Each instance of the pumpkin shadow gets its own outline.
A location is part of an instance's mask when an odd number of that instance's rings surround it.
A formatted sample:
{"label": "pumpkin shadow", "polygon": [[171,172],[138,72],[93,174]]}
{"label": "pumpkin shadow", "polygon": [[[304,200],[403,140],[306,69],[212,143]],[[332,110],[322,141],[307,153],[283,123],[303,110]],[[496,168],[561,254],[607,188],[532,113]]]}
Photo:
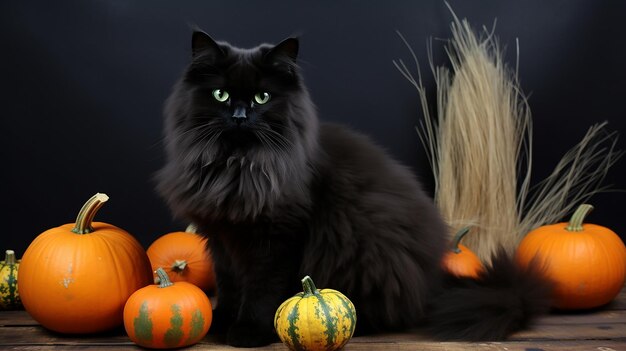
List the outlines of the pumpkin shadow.
{"label": "pumpkin shadow", "polygon": [[[134,343],[128,336],[123,326],[116,327],[107,331],[95,333],[81,334],[70,334],[57,332],[47,329],[41,325],[37,325],[44,337],[50,338],[44,344],[47,346],[86,346],[84,347],[101,346],[111,347],[120,346],[136,346],[140,349],[146,349]],[[213,336],[208,335],[198,343],[213,345],[226,343]],[[175,350],[183,350],[192,348],[195,345],[191,345],[183,347],[175,348]]]}
{"label": "pumpkin shadow", "polygon": [[584,315],[597,313],[606,311],[615,310],[617,305],[614,299],[606,304],[599,306],[590,308],[582,309],[567,309],[551,308],[550,314],[559,316],[560,315],[565,316],[574,315]]}
{"label": "pumpkin shadow", "polygon": [[52,339],[51,344],[69,345],[112,345],[110,346],[119,345],[130,345],[134,344],[128,336],[123,326],[119,326],[102,332],[92,333],[63,333],[54,331],[46,328],[38,324],[38,326],[44,336],[48,336]]}

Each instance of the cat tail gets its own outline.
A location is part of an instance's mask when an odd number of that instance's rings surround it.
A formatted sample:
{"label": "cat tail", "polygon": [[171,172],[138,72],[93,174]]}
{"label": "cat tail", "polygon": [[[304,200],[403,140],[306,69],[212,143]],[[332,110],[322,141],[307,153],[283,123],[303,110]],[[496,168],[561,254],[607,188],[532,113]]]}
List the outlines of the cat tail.
{"label": "cat tail", "polygon": [[463,278],[447,275],[444,279],[442,289],[430,304],[426,324],[434,337],[443,340],[488,341],[504,339],[513,332],[527,328],[534,318],[549,311],[553,286],[539,260],[534,260],[525,268],[519,267],[504,249],[500,249],[493,255],[491,263],[477,279]]}

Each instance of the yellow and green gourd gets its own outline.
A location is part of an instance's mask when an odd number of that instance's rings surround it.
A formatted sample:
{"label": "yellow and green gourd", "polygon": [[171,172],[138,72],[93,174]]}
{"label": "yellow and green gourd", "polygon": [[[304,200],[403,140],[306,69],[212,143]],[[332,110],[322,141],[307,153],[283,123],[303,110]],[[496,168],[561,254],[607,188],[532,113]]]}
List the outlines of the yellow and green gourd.
{"label": "yellow and green gourd", "polygon": [[332,289],[324,289],[318,290],[310,277],[306,276],[302,280],[303,292],[299,293],[282,303],[275,314],[274,325],[280,339],[293,351],[315,351],[320,350],[331,351],[341,349],[351,338],[354,332],[356,324],[356,311],[351,301],[344,294]]}
{"label": "yellow and green gourd", "polygon": [[0,310],[8,310],[21,309],[22,307],[21,301],[19,297],[17,286],[18,280],[18,269],[20,261],[15,259],[15,254],[13,250],[6,250],[6,255],[5,260],[0,262]]}

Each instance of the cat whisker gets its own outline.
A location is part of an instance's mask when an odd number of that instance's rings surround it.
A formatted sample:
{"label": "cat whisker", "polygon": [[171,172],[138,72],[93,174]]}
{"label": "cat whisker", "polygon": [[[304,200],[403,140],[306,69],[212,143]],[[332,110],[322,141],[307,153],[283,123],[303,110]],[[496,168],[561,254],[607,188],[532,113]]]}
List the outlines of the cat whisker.
{"label": "cat whisker", "polygon": [[[219,127],[219,123],[206,123],[204,124],[196,125],[192,126],[194,127],[188,128],[180,133],[179,136],[184,136],[189,133],[198,131],[202,131],[204,129],[211,129]],[[199,137],[193,138],[194,142],[202,139],[202,133]]]}
{"label": "cat whisker", "polygon": [[227,168],[230,168],[234,161],[236,161],[236,157],[234,156],[230,156],[227,160],[226,164]]}
{"label": "cat whisker", "polygon": [[[274,131],[280,130],[281,132],[287,136],[292,138],[296,136],[296,131],[292,128],[290,128],[286,126],[282,123],[280,123],[272,121],[264,121],[265,125],[266,124]],[[287,119],[286,116],[285,119]]]}
{"label": "cat whisker", "polygon": [[264,133],[260,132],[256,133],[255,134],[261,142],[262,144],[268,148],[273,152],[279,152],[279,150],[274,146],[274,142],[273,144]]}
{"label": "cat whisker", "polygon": [[[209,139],[205,145],[202,152],[203,154],[208,150],[212,148],[222,133],[224,131],[220,130],[217,130]],[[213,163],[213,159],[211,158],[208,162],[204,163],[202,167],[206,167],[212,164]]]}
{"label": "cat whisker", "polygon": [[261,136],[270,144],[274,146],[279,150],[286,151],[293,146],[293,142],[278,132],[268,127],[264,126],[258,126],[255,130],[257,135]]}
{"label": "cat whisker", "polygon": [[[183,135],[192,132],[197,132],[198,134],[190,138],[192,145],[200,145],[202,142],[204,145],[199,153],[188,153],[185,157],[185,161],[189,161],[191,158],[206,155],[207,150],[213,147],[214,143],[222,132],[217,123],[209,123],[190,128],[180,134]],[[203,167],[205,167],[212,162],[204,162]]]}
{"label": "cat whisker", "polygon": [[289,145],[284,141],[272,134],[268,133],[264,130],[260,130],[257,134],[265,141],[267,146],[273,151],[277,153],[285,152],[289,149]]}

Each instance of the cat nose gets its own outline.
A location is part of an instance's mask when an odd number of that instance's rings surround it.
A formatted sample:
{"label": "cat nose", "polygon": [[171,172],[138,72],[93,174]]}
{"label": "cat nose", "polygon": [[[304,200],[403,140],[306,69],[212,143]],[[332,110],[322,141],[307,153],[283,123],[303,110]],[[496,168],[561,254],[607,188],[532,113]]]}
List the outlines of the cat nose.
{"label": "cat nose", "polygon": [[232,116],[233,120],[234,120],[239,124],[247,119],[246,112],[246,108],[243,106],[236,106],[234,112]]}

